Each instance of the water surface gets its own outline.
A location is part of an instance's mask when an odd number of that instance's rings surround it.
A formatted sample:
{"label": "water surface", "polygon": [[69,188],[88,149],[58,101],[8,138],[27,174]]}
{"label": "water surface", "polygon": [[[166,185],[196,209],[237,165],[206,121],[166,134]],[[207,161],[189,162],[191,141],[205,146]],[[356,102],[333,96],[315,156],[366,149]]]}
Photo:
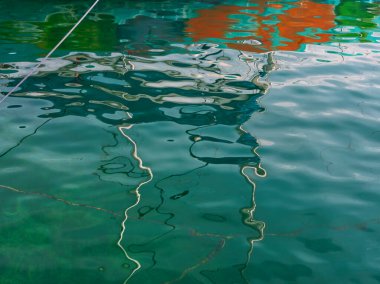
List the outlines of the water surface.
{"label": "water surface", "polygon": [[[215,1],[186,1],[102,1],[50,60],[0,105],[0,164],[0,193],[2,204],[0,211],[0,283],[330,283],[380,283],[380,252],[377,240],[380,221],[378,201],[380,137],[378,92],[380,88],[378,77],[380,57],[380,4],[375,1]],[[85,11],[92,1],[19,1],[21,10],[7,0],[0,3],[0,83],[2,95],[11,90],[60,39]]]}

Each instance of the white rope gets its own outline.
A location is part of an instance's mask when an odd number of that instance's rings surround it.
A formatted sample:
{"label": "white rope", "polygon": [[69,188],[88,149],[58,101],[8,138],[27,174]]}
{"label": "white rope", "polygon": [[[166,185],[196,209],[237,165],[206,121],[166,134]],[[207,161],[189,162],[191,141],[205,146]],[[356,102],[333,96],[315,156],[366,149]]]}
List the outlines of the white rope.
{"label": "white rope", "polygon": [[0,104],[6,100],[8,96],[9,96],[21,86],[30,76],[34,74],[41,65],[45,63],[45,62],[59,47],[71,34],[79,25],[86,17],[98,3],[101,0],[96,0],[92,5],[86,12],[79,20],[70,30],[57,44],[37,65],[15,86],[4,96],[0,99]]}

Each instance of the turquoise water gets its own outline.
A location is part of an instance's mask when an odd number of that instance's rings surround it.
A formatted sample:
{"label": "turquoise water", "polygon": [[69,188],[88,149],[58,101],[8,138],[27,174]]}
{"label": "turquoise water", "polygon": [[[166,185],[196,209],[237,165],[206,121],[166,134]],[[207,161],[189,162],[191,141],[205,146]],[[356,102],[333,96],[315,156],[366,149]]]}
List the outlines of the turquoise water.
{"label": "turquoise water", "polygon": [[[38,71],[0,105],[0,199],[0,283],[335,283],[380,283],[379,209],[380,129],[379,123],[380,3],[376,1],[214,1],[102,1],[58,51]],[[87,9],[92,1],[18,1],[17,7],[9,0],[0,1],[0,90],[4,96],[46,55]]]}

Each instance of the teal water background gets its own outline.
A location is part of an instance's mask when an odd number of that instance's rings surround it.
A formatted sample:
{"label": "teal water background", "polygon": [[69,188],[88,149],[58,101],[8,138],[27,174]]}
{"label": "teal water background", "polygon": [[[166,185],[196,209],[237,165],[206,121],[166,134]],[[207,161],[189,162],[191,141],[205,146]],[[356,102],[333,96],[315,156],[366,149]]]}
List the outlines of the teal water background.
{"label": "teal water background", "polygon": [[[380,49],[380,3],[376,1],[218,1],[116,1],[102,1],[58,51],[11,96],[0,105],[0,283],[341,283],[380,283],[379,211],[380,127],[379,77]],[[92,1],[17,1],[2,0],[0,4],[0,89],[3,95],[19,82],[74,24],[90,5]]]}

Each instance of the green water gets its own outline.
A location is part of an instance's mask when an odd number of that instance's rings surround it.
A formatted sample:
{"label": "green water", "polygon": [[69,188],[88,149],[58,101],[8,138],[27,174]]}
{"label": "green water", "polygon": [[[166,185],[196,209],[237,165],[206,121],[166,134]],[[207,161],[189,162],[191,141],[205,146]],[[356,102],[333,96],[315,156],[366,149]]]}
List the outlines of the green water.
{"label": "green water", "polygon": [[[380,3],[376,1],[219,1],[117,1],[103,0],[61,47],[36,73],[0,105],[0,284],[53,283],[365,283],[380,283],[380,210],[380,145],[379,65],[380,61]],[[18,1],[2,0],[0,4],[0,89],[3,95],[12,89],[76,22],[93,1]]]}

